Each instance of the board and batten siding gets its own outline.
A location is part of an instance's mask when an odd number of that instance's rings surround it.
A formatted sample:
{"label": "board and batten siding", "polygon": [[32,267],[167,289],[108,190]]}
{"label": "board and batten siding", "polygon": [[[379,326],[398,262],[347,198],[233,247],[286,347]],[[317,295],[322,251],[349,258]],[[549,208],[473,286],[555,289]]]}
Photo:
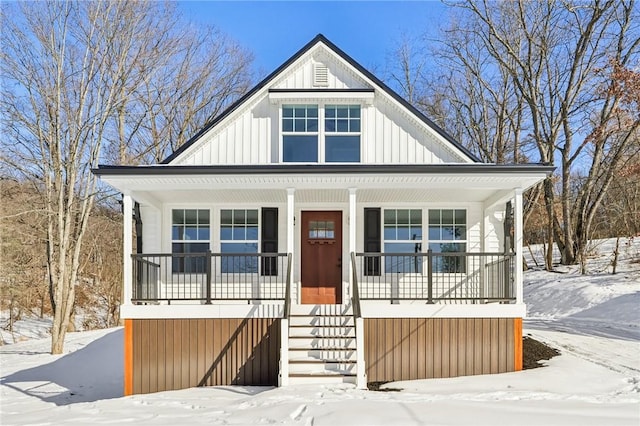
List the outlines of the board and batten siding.
{"label": "board and batten siding", "polygon": [[[378,97],[371,106],[363,105],[362,112],[362,164],[435,164],[460,162],[461,160],[432,135],[418,124],[404,115],[389,101]],[[264,100],[256,104],[255,108],[268,109],[269,113],[259,114],[250,109],[243,111],[234,119],[219,128],[214,128],[174,164],[187,165],[249,165],[277,163],[279,159],[280,140],[279,131],[279,105],[268,103]]]}
{"label": "board and batten siding", "polygon": [[412,380],[431,378],[441,378],[517,371],[522,369],[522,320],[518,318],[365,318],[364,323],[366,371],[368,382]]}
{"label": "board and batten siding", "polygon": [[201,386],[232,385],[277,385],[279,367],[280,337],[280,320],[271,318],[209,318],[201,319],[125,319],[125,395],[138,394],[183,389]]}

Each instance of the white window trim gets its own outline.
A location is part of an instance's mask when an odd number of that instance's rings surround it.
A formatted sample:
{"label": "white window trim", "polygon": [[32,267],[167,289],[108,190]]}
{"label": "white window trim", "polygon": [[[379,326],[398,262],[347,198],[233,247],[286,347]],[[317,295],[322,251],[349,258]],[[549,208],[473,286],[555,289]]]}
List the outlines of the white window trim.
{"label": "white window trim", "polygon": [[[325,101],[313,101],[303,98],[297,101],[287,98],[289,102],[283,102],[279,104],[278,113],[278,129],[279,151],[279,163],[296,165],[299,164],[330,164],[334,165],[347,164],[362,164],[364,156],[364,133],[363,131],[365,123],[364,113],[366,105],[350,96],[350,98],[342,100],[333,99]],[[283,119],[283,105],[317,105],[318,109],[318,131],[301,133],[293,132],[284,132],[282,127]],[[360,106],[360,132],[325,132],[325,105],[356,105]],[[360,162],[327,162],[325,159],[325,142],[327,133],[331,136],[354,135],[360,136]],[[284,162],[284,138],[285,134],[317,135],[318,151],[318,161],[314,162]]]}

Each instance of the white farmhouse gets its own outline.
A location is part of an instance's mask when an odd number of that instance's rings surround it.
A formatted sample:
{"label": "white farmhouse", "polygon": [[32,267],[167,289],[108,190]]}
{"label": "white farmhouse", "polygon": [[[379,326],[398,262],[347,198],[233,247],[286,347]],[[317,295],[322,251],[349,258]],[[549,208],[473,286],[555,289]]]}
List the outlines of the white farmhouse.
{"label": "white farmhouse", "polygon": [[[535,164],[501,165],[482,163],[440,128],[320,34],[159,165],[142,166],[101,166],[93,172],[124,195],[124,298],[120,316],[125,319],[125,394],[134,394],[209,385],[351,382],[365,388],[367,382],[496,373],[522,369],[522,319],[526,310],[522,297],[522,193],[552,173],[552,167]],[[141,236],[135,251],[132,242],[133,216]]]}

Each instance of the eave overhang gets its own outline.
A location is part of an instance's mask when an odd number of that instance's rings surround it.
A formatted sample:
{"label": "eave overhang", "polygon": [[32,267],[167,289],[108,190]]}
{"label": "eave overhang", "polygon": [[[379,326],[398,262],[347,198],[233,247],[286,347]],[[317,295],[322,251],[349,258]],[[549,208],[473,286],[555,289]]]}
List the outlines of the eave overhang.
{"label": "eave overhang", "polygon": [[165,191],[209,189],[282,189],[291,188],[320,189],[359,188],[363,189],[416,188],[496,189],[527,189],[552,174],[554,167],[536,164],[501,165],[464,163],[460,164],[414,165],[286,165],[184,166],[159,165],[149,166],[101,166],[91,171],[112,187],[124,193],[137,191],[160,192]]}

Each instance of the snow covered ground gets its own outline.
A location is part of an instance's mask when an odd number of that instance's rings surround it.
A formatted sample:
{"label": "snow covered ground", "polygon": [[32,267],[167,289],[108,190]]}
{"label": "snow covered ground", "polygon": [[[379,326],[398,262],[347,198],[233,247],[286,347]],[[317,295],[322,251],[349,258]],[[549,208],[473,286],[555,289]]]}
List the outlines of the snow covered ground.
{"label": "snow covered ground", "polygon": [[600,254],[593,259],[593,275],[582,277],[572,268],[562,269],[560,274],[529,270],[525,275],[525,300],[529,306],[530,317],[525,322],[525,333],[561,350],[561,355],[547,362],[548,367],[507,374],[390,383],[386,387],[404,389],[399,392],[380,392],[356,390],[350,385],[319,386],[311,385],[282,388],[236,387],[200,388],[127,397],[122,397],[122,328],[68,334],[64,355],[48,355],[49,339],[36,338],[0,347],[0,425],[74,425],[126,423],[148,425],[212,424],[217,425],[275,424],[328,425],[496,425],[639,425],[640,418],[640,263],[632,263],[640,251],[640,240],[625,247],[618,275],[608,275],[606,270],[611,248],[610,240],[596,247]]}

